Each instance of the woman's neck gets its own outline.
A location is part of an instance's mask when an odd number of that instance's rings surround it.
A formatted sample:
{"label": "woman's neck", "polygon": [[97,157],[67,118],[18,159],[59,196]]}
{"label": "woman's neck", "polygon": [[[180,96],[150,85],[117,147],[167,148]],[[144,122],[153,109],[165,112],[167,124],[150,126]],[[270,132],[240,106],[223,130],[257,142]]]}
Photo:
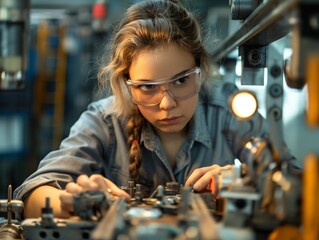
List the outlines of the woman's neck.
{"label": "woman's neck", "polygon": [[176,157],[180,149],[187,137],[187,127],[186,129],[180,132],[174,133],[170,133],[158,132],[158,135],[160,139],[162,145],[167,158],[173,168],[175,167],[176,163]]}

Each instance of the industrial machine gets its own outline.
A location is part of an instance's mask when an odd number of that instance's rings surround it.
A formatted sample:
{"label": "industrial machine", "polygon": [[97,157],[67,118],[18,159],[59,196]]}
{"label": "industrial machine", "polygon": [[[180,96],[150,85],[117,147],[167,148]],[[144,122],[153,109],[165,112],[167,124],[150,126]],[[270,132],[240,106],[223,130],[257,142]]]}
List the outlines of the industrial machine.
{"label": "industrial machine", "polygon": [[146,198],[141,195],[142,190],[140,185],[130,182],[127,188],[133,197],[128,204],[123,198],[114,199],[108,192],[84,192],[79,195],[74,196],[75,218],[67,219],[55,219],[50,209],[49,198],[42,212],[42,218],[38,219],[27,219],[21,223],[24,233],[26,239],[34,240],[51,239],[92,239],[96,240],[117,239],[196,239],[218,239],[218,231],[214,230],[217,226],[213,217],[202,198],[195,194],[190,189],[182,188],[179,184],[174,182],[168,183],[164,186],[159,186],[153,194]]}
{"label": "industrial machine", "polygon": [[[309,98],[306,119],[310,127],[319,127],[319,92],[318,75],[319,63],[318,24],[319,2],[312,0],[294,0],[242,1],[234,0],[230,2],[232,19],[242,21],[239,29],[212,51],[213,60],[218,64],[226,63],[230,52],[237,49],[242,59],[242,85],[262,85],[265,68],[267,67],[268,80],[267,87],[267,119],[271,128],[270,136],[256,136],[247,140],[238,159],[234,163],[233,168],[225,171],[211,179],[209,198],[175,183],[169,183],[165,186],[159,186],[152,196],[142,196],[140,186],[132,182],[122,188],[131,194],[133,200],[128,203],[121,199],[115,199],[107,192],[85,192],[74,196],[75,217],[68,219],[54,219],[48,198],[40,219],[28,219],[13,224],[10,213],[7,221],[0,230],[0,234],[5,234],[15,240],[15,236],[30,240],[49,239],[91,239],[95,240],[114,239],[205,239],[219,239],[223,240],[234,239],[265,239],[269,240],[282,239],[319,239],[319,216],[316,202],[318,198],[319,168],[319,159],[315,152],[305,158],[303,171],[291,169],[286,149],[279,149],[282,130],[282,109],[283,93],[282,78],[284,74],[288,87],[299,89],[306,85]],[[285,63],[271,43],[291,33],[293,56]],[[245,106],[252,99],[252,111],[241,113],[234,110],[235,115],[245,121],[249,121],[249,117],[254,114],[258,105],[255,97],[247,92],[238,92],[244,95]],[[9,193],[8,199],[0,202],[2,211],[12,212],[13,202]],[[14,206],[20,211],[24,205],[18,202]],[[20,234],[10,235],[8,229],[13,229]],[[231,99],[234,104],[240,97],[235,96]],[[222,211],[218,208],[222,204]]]}
{"label": "industrial machine", "polygon": [[24,74],[27,64],[27,52],[28,40],[29,20],[30,0],[0,0],[0,34],[1,32],[0,39],[1,43],[0,52],[0,90],[16,90],[21,89],[25,86]]}

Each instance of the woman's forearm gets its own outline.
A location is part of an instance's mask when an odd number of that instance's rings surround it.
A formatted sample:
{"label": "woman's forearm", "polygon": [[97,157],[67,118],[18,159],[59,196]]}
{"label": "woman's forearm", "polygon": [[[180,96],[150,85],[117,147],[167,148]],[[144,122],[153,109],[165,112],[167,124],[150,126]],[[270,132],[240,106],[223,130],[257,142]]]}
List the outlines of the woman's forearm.
{"label": "woman's forearm", "polygon": [[62,218],[69,217],[69,213],[65,212],[61,210],[60,201],[60,194],[64,191],[50,186],[41,186],[32,191],[30,195],[25,199],[24,204],[24,218],[36,218],[41,216],[41,211],[45,206],[47,196],[50,200],[50,205],[53,210],[54,217],[58,218]]}

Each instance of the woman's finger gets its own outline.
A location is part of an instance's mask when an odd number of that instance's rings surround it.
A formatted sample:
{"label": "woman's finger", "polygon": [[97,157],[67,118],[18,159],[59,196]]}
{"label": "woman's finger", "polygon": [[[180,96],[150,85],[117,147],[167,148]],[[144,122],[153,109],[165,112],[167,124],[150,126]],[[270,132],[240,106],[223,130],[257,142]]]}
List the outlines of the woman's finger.
{"label": "woman's finger", "polygon": [[67,192],[73,194],[80,194],[83,190],[83,188],[79,185],[77,183],[71,182],[67,184],[65,189],[66,191]]}
{"label": "woman's finger", "polygon": [[93,175],[89,178],[93,181],[96,182],[99,186],[100,190],[105,191],[107,191],[113,195],[113,196],[122,197],[128,200],[130,199],[130,195],[123,190],[121,189],[111,181],[108,179],[100,175]]}
{"label": "woman's finger", "polygon": [[101,191],[105,191],[109,188],[105,181],[103,180],[105,179],[102,175],[98,174],[94,174],[89,177],[90,181],[91,181],[98,185],[98,189]]}
{"label": "woman's finger", "polygon": [[206,192],[210,190],[210,184],[212,177],[220,172],[220,169],[216,169],[218,168],[214,169],[205,173],[203,176],[194,183],[193,188],[196,192]]}
{"label": "woman's finger", "polygon": [[218,165],[212,165],[212,166],[200,168],[194,170],[191,174],[187,180],[185,184],[186,187],[193,186],[206,172],[213,170],[221,167]]}
{"label": "woman's finger", "polygon": [[214,175],[218,175],[223,171],[228,170],[232,168],[232,165],[226,165],[222,167],[218,165],[211,165],[213,166],[196,169],[187,180],[185,184],[185,186],[192,186],[193,189],[198,192],[202,192],[209,191],[210,185],[211,180]]}
{"label": "woman's finger", "polygon": [[73,194],[69,193],[65,191],[66,192],[62,192],[60,195],[61,206],[61,210],[69,213],[72,212],[74,212],[74,201]]}
{"label": "woman's finger", "polygon": [[80,175],[77,179],[77,184],[79,185],[83,188],[83,192],[85,190],[98,190],[99,187],[97,183],[93,181],[86,175]]}
{"label": "woman's finger", "polygon": [[130,200],[131,197],[130,196],[128,193],[121,189],[116,185],[108,179],[104,178],[104,180],[109,187],[110,193],[115,196],[125,198],[126,200]]}

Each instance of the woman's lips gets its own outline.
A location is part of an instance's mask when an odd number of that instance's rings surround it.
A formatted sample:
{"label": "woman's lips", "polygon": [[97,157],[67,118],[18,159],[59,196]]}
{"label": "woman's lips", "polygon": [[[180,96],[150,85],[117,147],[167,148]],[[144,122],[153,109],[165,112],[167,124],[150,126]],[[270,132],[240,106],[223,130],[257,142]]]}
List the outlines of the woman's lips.
{"label": "woman's lips", "polygon": [[161,123],[167,125],[173,125],[179,123],[180,117],[172,117],[168,118],[165,118],[160,120]]}

